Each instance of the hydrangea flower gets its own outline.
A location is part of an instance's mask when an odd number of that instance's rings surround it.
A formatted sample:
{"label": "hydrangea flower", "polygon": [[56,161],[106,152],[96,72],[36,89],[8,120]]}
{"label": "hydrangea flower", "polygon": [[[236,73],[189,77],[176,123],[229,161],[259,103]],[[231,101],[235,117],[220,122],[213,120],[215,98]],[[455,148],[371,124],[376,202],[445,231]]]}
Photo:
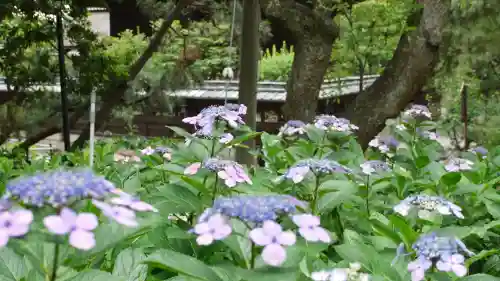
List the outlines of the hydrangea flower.
{"label": "hydrangea flower", "polygon": [[109,199],[112,204],[130,208],[131,209],[135,211],[146,212],[158,212],[158,210],[151,205],[138,199],[127,193],[117,189],[116,189],[111,192],[113,193],[120,196]]}
{"label": "hydrangea flower", "polygon": [[290,179],[295,183],[300,183],[305,177],[309,172],[311,172],[317,175],[321,174],[340,173],[352,173],[352,170],[348,168],[333,160],[325,159],[317,160],[319,159],[305,159],[299,161],[292,166],[287,171],[281,178]]}
{"label": "hydrangea flower", "polygon": [[292,216],[293,222],[299,227],[298,231],[303,238],[308,241],[312,242],[316,242],[320,241],[326,243],[332,242],[330,236],[326,230],[320,226],[320,218],[316,216],[309,214],[300,214]]}
{"label": "hydrangea flower", "polygon": [[282,226],[272,220],[268,220],[263,223],[262,227],[251,230],[249,235],[251,240],[258,246],[263,246],[262,257],[265,263],[272,266],[280,266],[286,259],[286,249],[282,246],[290,246],[295,244],[296,240],[295,234],[291,231],[283,231]]}
{"label": "hydrangea flower", "polygon": [[455,204],[441,197],[436,196],[422,195],[417,195],[413,196],[410,196],[406,198],[394,207],[393,210],[403,216],[407,216],[412,208],[418,209],[418,216],[422,218],[428,218],[431,214],[436,212],[445,215],[450,215],[452,214],[458,218],[463,219],[462,209]]}
{"label": "hydrangea flower", "polygon": [[369,146],[377,149],[382,153],[387,153],[391,151],[396,150],[399,145],[399,143],[394,137],[390,136],[382,137],[377,135],[374,139],[369,142]]}
{"label": "hydrangea flower", "polygon": [[223,106],[211,106],[204,109],[197,115],[193,117],[188,117],[181,120],[185,123],[191,124],[204,135],[211,135],[217,121],[225,121],[232,128],[236,128],[240,125],[245,124],[241,116],[246,114],[247,109],[245,105],[240,105],[228,104]]}
{"label": "hydrangea flower", "polygon": [[367,175],[377,174],[379,173],[388,172],[391,170],[389,166],[385,162],[378,160],[369,160],[360,165],[360,169],[361,168],[363,173]]}
{"label": "hydrangea flower", "polygon": [[98,219],[93,213],[82,213],[78,214],[68,208],[63,208],[59,215],[53,215],[45,217],[43,221],[46,228],[51,232],[57,235],[64,235],[69,234],[69,244],[76,248],[83,250],[90,250],[95,246],[96,242],[92,231],[98,226]]}
{"label": "hydrangea flower", "polygon": [[288,120],[280,129],[278,135],[280,137],[285,136],[290,137],[288,136],[303,135],[306,131],[306,124],[303,122],[299,120]]}
{"label": "hydrangea flower", "polygon": [[13,180],[7,183],[4,199],[11,201],[19,200],[28,205],[40,207],[44,205],[49,205],[55,207],[69,204],[77,200],[89,198],[101,198],[110,194],[115,189],[114,185],[103,177],[95,175],[91,170],[74,170],[72,171],[59,170],[54,171],[38,173],[32,176],[21,177]]}
{"label": "hydrangea flower", "polygon": [[460,158],[451,158],[446,161],[445,162],[445,170],[449,172],[454,172],[467,171],[472,170],[472,166],[475,164],[471,161],[466,159]]}
{"label": "hydrangea flower", "polygon": [[226,216],[237,218],[243,221],[253,223],[261,223],[267,220],[276,220],[279,215],[296,213],[297,207],[305,208],[307,206],[304,203],[293,197],[288,195],[264,195],[260,196],[254,195],[239,195],[241,196],[223,197],[217,198],[214,202],[212,207],[206,210],[199,220],[204,221],[213,214],[220,213]]}
{"label": "hydrangea flower", "polygon": [[425,139],[434,140],[434,141],[439,139],[439,134],[435,132],[427,130],[422,129],[420,128],[416,128],[416,132],[420,137]]}
{"label": "hydrangea flower", "polygon": [[406,117],[409,117],[418,120],[422,120],[431,119],[432,115],[430,111],[427,107],[423,105],[413,104],[410,108],[405,111],[403,115]]}
{"label": "hydrangea flower", "polygon": [[483,159],[487,157],[488,153],[488,150],[485,148],[481,146],[477,146],[479,147],[476,147],[469,149],[469,151],[476,154],[477,155],[482,157]]}
{"label": "hydrangea flower", "polygon": [[141,153],[144,155],[151,155],[155,153],[156,152],[155,149],[154,149],[150,146],[147,147],[141,150]]}
{"label": "hydrangea flower", "polygon": [[355,125],[350,123],[350,121],[344,118],[339,118],[335,116],[331,115],[320,115],[315,118],[314,125],[319,129],[326,131],[346,132],[350,132],[360,129]]}
{"label": "hydrangea flower", "polygon": [[446,272],[453,271],[457,276],[462,277],[467,274],[467,270],[464,264],[465,259],[462,253],[464,253],[470,256],[475,255],[471,251],[467,249],[463,242],[454,237],[443,236],[439,236],[435,233],[422,235],[411,247],[415,251],[417,258],[408,264],[408,269],[411,273],[412,281],[417,281],[424,280],[425,276],[425,272],[434,266],[437,270]]}
{"label": "hydrangea flower", "polygon": [[226,134],[221,135],[219,139],[219,142],[223,144],[226,144],[230,142],[234,139],[234,136],[233,135],[229,133],[224,133]]}
{"label": "hydrangea flower", "polygon": [[370,275],[359,271],[361,269],[361,265],[358,263],[350,263],[349,268],[336,268],[329,270],[325,270],[311,273],[311,279],[315,281],[370,281]]}
{"label": "hydrangea flower", "polygon": [[198,235],[196,240],[198,245],[210,245],[215,241],[224,239],[229,236],[232,232],[232,228],[227,222],[227,218],[226,218],[220,214],[213,214],[206,222],[202,222],[195,225],[194,229],[194,233]]}
{"label": "hydrangea flower", "polygon": [[113,220],[122,225],[130,227],[137,227],[138,225],[135,212],[127,208],[120,206],[115,206],[101,201],[93,200],[93,204],[99,209],[100,209],[105,216]]}
{"label": "hydrangea flower", "polygon": [[118,150],[114,155],[114,160],[115,162],[128,163],[134,163],[141,162],[141,161],[140,157],[138,157],[135,151],[131,150],[121,149],[123,150]]}
{"label": "hydrangea flower", "polygon": [[33,220],[33,216],[32,211],[20,209],[22,210],[4,211],[0,213],[0,248],[6,246],[8,242],[11,237],[20,237],[26,235],[28,232],[31,224]]}
{"label": "hydrangea flower", "polygon": [[216,172],[218,177],[223,180],[228,187],[232,187],[236,186],[236,184],[245,182],[249,184],[253,184],[251,180],[244,170],[242,166],[236,162],[229,160],[224,160],[217,158],[211,158],[206,160],[202,163],[197,162],[192,164],[185,169],[184,174],[187,175],[192,175],[196,174],[201,167],[205,168],[213,172]]}

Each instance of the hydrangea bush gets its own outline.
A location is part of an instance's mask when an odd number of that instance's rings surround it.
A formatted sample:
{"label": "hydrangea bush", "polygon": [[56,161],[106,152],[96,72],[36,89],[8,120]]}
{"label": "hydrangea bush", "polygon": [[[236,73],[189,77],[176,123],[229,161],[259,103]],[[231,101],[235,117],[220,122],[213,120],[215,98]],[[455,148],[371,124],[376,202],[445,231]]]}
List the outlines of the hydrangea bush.
{"label": "hydrangea bush", "polygon": [[[367,280],[495,280],[500,274],[500,195],[498,189],[500,178],[500,149],[474,148],[459,155],[448,156],[437,140],[436,126],[428,109],[417,104],[404,112],[389,136],[380,136],[371,141],[364,152],[354,137],[358,126],[345,119],[321,114],[310,124],[297,120],[287,121],[276,135],[251,131],[244,123],[245,106],[230,104],[206,108],[196,116],[185,118],[184,122],[195,129],[193,135],[178,127],[170,127],[182,140],[174,142],[158,139],[128,138],[97,143],[94,170],[87,169],[88,151],[52,155],[32,160],[30,164],[1,158],[3,191],[0,203],[0,280],[49,281],[62,280],[115,281],[153,281],[162,280],[185,281],[304,280],[327,281]],[[254,152],[265,163],[258,167],[247,167],[230,159],[228,151],[252,138],[260,140],[260,149]]]}

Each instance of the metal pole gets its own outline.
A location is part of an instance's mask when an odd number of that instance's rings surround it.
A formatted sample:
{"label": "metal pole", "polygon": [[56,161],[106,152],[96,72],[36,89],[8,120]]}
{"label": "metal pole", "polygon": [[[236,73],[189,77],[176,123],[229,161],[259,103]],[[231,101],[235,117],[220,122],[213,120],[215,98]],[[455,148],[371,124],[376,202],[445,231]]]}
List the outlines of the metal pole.
{"label": "metal pole", "polygon": [[90,136],[89,161],[89,165],[92,169],[93,166],[95,150],[95,111],[96,97],[96,93],[94,89],[91,94],[90,118]]}
{"label": "metal pole", "polygon": [[59,73],[60,83],[61,106],[62,114],[62,130],[64,145],[66,151],[70,149],[71,142],[70,141],[69,115],[68,110],[68,99],[66,89],[66,77],[65,58],[64,35],[62,16],[62,1],[60,1],[61,6],[58,9],[56,13],[56,28],[58,48]]}

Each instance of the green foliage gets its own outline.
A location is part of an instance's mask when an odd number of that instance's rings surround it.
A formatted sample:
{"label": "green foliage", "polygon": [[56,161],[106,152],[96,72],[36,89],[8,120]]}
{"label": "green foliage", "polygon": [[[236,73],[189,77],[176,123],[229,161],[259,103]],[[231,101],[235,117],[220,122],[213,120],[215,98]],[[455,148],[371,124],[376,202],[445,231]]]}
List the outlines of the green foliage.
{"label": "green foliage", "polygon": [[285,81],[288,79],[294,57],[293,45],[289,51],[284,41],[282,48],[278,51],[275,45],[271,50],[266,50],[263,54],[260,62],[259,69],[259,80]]}
{"label": "green foliage", "polygon": [[[459,156],[470,163],[471,169],[462,166],[460,171],[451,171],[447,166],[451,162],[441,161],[446,153],[439,143],[415,132],[429,132],[439,128],[435,122],[411,120],[391,130],[400,144],[383,153],[373,146],[364,153],[351,132],[334,129],[325,132],[311,123],[302,127],[304,133],[289,136],[285,134],[255,133],[244,126],[228,131],[222,122],[213,133],[214,139],[198,138],[180,128],[170,127],[183,141],[172,142],[162,138],[151,140],[137,137],[102,140],[96,144],[94,171],[104,176],[118,188],[150,203],[158,209],[158,214],[147,213],[139,215],[140,227],[126,228],[101,217],[101,223],[95,231],[96,246],[88,251],[72,250],[63,236],[59,236],[58,280],[132,281],[161,280],[204,280],[208,281],[251,280],[309,280],[312,272],[328,269],[360,266],[358,271],[370,274],[373,280],[410,280],[406,264],[415,259],[414,253],[400,257],[391,265],[400,243],[409,251],[420,235],[432,233],[459,239],[476,254],[466,260],[469,276],[457,279],[452,272],[427,271],[425,280],[497,280],[500,252],[498,234],[500,223],[500,199],[496,190],[500,180],[500,148],[491,149],[485,158],[466,151]],[[320,216],[322,226],[334,240],[329,243],[307,242],[297,234],[297,241],[286,248],[286,262],[276,269],[265,264],[261,247],[252,243],[248,233],[261,225],[241,222],[235,217],[228,221],[232,227],[232,235],[206,246],[198,245],[196,234],[189,232],[197,223],[205,209],[212,207],[214,198],[242,195],[289,195],[307,203],[296,211]],[[7,247],[0,249],[0,275],[6,280],[49,280],[54,258],[54,241],[42,224],[34,223],[29,234],[21,238],[11,238]],[[266,164],[262,167],[246,167],[239,173],[247,173],[253,183],[240,183],[233,187],[225,186],[228,182],[223,173],[216,173],[202,167],[193,173],[186,174],[186,168],[213,156],[224,157],[230,149],[243,145],[246,140],[259,137],[261,142],[260,150],[254,153]],[[87,167],[89,153],[86,149],[72,153],[57,153],[27,162],[0,157],[2,190],[8,181],[21,175],[68,167]],[[460,219],[430,205],[418,212],[411,211],[405,215],[392,209],[405,198],[416,194],[437,195],[459,205],[465,218]],[[300,160],[337,160],[339,167],[349,168],[350,172],[315,170],[293,180],[282,177]],[[378,160],[386,162],[390,170],[367,173],[363,165],[367,160]],[[118,161],[115,155],[125,148],[130,149],[137,157],[136,162]],[[296,228],[286,214],[276,220],[287,230],[295,232]],[[87,200],[85,204],[75,204],[72,208],[100,214]],[[49,213],[56,212],[51,208],[34,209],[37,221]],[[233,141],[223,144],[218,139],[224,132],[231,132],[235,137]],[[148,147],[158,148],[168,146],[167,152],[148,152]],[[259,210],[243,209],[243,214],[250,215]],[[261,206],[269,211],[271,206]]]}

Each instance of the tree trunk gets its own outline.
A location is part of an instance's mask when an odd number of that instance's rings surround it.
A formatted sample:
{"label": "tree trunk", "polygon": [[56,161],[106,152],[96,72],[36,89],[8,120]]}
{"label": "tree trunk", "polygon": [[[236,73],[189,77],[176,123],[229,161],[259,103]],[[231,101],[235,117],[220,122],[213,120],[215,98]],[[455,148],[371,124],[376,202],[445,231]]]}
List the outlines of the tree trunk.
{"label": "tree trunk", "polygon": [[395,51],[392,59],[379,78],[368,88],[362,93],[358,95],[353,103],[348,106],[346,113],[346,117],[359,127],[358,137],[361,145],[366,148],[369,141],[375,137],[384,127],[387,119],[397,117],[413,98],[417,95],[433,74],[434,69],[438,62],[440,50],[445,47],[443,43],[443,34],[448,21],[448,14],[450,10],[450,0],[423,0],[424,8],[420,12],[420,22],[416,30],[403,34]]}
{"label": "tree trunk", "polygon": [[283,110],[286,119],[296,119],[306,121],[311,121],[316,114],[317,103],[320,89],[323,82],[324,76],[329,65],[333,44],[339,34],[338,28],[333,22],[333,15],[330,13],[317,8],[298,3],[293,0],[260,0],[261,7],[266,17],[272,21],[278,21],[294,34],[296,43],[294,47],[295,54],[291,72],[287,85],[287,98]]}
{"label": "tree trunk", "polygon": [[[259,41],[259,31],[260,15],[259,0],[244,0],[243,17],[240,64],[239,95],[238,102],[247,106],[247,113],[245,117],[245,121],[248,126],[256,131],[257,97],[258,67],[260,54]],[[256,157],[249,152],[255,148],[255,140],[253,139],[244,143],[250,148],[237,148],[236,153],[236,159],[239,163],[251,166],[256,166]]]}

